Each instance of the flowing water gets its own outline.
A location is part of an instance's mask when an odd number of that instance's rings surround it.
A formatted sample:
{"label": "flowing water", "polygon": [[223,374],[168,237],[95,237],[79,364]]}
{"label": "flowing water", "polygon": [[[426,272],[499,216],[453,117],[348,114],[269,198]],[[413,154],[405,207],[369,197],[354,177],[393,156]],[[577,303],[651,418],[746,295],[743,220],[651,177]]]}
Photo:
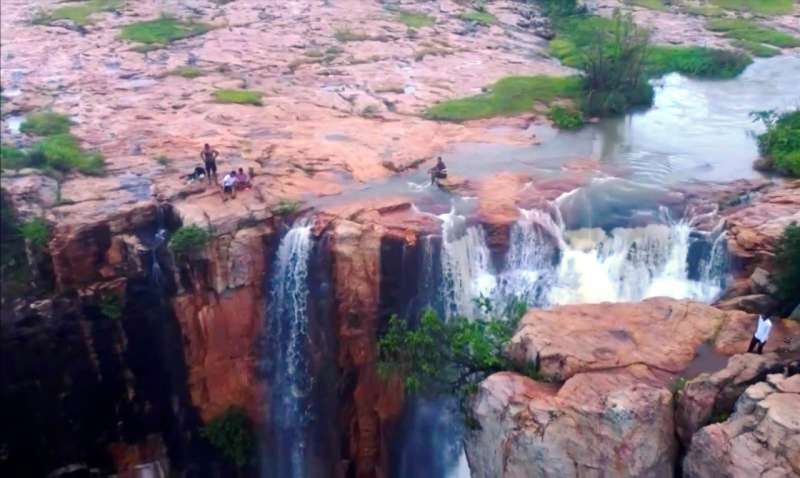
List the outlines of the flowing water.
{"label": "flowing water", "polygon": [[290,478],[299,478],[310,476],[307,466],[310,454],[308,438],[311,415],[311,392],[313,385],[308,346],[309,260],[313,245],[310,225],[301,222],[290,230],[281,241],[276,256],[271,283],[271,298],[267,317],[270,342],[269,372],[271,394],[269,422],[272,428],[268,433],[273,439],[270,445],[269,462],[265,468],[274,472],[269,476],[280,476]]}

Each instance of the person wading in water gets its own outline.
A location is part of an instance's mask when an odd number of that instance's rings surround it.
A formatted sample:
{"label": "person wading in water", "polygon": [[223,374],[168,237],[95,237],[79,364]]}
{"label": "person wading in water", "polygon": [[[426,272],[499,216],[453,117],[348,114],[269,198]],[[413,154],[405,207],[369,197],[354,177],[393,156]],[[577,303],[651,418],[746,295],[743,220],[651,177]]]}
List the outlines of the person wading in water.
{"label": "person wading in water", "polygon": [[220,153],[218,151],[211,148],[209,144],[206,144],[200,154],[204,164],[207,179],[209,184],[211,184],[211,177],[213,172],[214,181],[216,184],[217,178],[216,169],[217,171],[216,163],[216,159]]}
{"label": "person wading in water", "polygon": [[435,184],[440,186],[439,181],[441,179],[445,179],[447,176],[447,170],[445,165],[441,157],[438,157],[436,165],[429,170],[429,172],[431,179],[431,185]]}

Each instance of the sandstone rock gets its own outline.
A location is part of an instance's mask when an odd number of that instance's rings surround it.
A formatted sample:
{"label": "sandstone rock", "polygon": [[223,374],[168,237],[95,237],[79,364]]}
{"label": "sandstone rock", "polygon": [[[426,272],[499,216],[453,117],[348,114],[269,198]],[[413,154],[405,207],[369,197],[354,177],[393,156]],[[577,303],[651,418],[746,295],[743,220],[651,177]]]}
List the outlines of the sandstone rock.
{"label": "sandstone rock", "polygon": [[757,267],[750,276],[750,280],[753,286],[753,289],[757,292],[768,294],[774,294],[778,291],[776,287],[771,281],[769,272],[760,267]]}
{"label": "sandstone rock", "polygon": [[800,475],[800,374],[787,378],[781,375],[770,375],[767,380],[750,386],[736,403],[736,411],[727,421],[705,427],[694,435],[683,465],[684,476],[688,478],[704,478],[710,476],[717,476],[741,478],[757,476],[782,477],[788,478]]}
{"label": "sandstone rock", "polygon": [[266,386],[257,379],[257,344],[265,321],[262,291],[260,285],[235,289],[219,295],[211,291],[179,296],[173,299],[172,304],[184,338],[184,353],[188,375],[187,380],[192,402],[198,409],[202,418],[208,420],[233,405],[244,406],[256,421],[262,421]]}
{"label": "sandstone rock", "polygon": [[535,364],[543,375],[563,381],[580,372],[624,367],[635,364],[644,364],[654,369],[678,374],[690,363],[698,346],[713,337],[728,319],[728,314],[713,307],[697,303],[663,298],[655,298],[636,303],[609,303],[562,306],[547,310],[532,310],[524,317],[517,332],[510,342],[509,353],[513,359]]}
{"label": "sandstone rock", "polygon": [[675,414],[676,430],[683,444],[688,446],[694,433],[709,422],[713,415],[731,412],[736,401],[747,387],[766,378],[767,373],[782,370],[784,362],[776,353],[759,355],[746,353],[731,357],[726,368],[712,374],[703,374],[688,382],[678,395]]}
{"label": "sandstone rock", "polygon": [[651,477],[671,477],[676,448],[673,432],[671,397],[670,391],[655,385],[656,379],[644,366],[632,366],[627,370],[579,374],[568,380],[559,390],[553,385],[543,384],[513,373],[503,372],[491,376],[481,384],[472,404],[472,412],[480,428],[468,433],[465,443],[472,476],[482,478],[515,477],[550,477],[555,478],[580,476]]}
{"label": "sandstone rock", "polygon": [[46,210],[56,205],[58,201],[58,181],[35,170],[25,170],[16,174],[3,174],[1,179],[2,187],[8,194],[12,204],[17,212],[20,219],[24,221],[43,216]]}

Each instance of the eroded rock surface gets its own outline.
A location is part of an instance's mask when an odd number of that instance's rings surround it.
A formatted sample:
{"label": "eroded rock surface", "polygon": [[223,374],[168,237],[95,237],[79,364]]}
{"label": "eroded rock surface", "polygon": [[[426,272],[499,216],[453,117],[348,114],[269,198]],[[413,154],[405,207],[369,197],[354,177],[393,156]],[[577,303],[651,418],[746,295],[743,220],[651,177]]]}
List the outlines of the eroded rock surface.
{"label": "eroded rock surface", "polygon": [[766,477],[787,478],[800,475],[800,374],[787,378],[779,374],[768,375],[767,380],[750,386],[737,401],[735,413],[724,422],[707,426],[695,434],[683,465],[684,477],[697,478],[712,476],[739,478],[758,476]]}

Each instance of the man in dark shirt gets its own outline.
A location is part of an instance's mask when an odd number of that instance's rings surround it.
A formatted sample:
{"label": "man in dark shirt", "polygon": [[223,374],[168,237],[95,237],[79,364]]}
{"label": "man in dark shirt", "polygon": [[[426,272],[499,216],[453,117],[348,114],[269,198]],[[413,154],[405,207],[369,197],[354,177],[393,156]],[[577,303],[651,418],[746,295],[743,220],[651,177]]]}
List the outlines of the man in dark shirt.
{"label": "man in dark shirt", "polygon": [[218,151],[211,148],[209,144],[206,144],[201,152],[201,158],[203,161],[207,178],[208,178],[208,183],[211,184],[211,177],[213,172],[213,174],[215,184],[217,180],[216,167],[216,159],[220,153]]}
{"label": "man in dark shirt", "polygon": [[447,172],[446,167],[441,157],[438,157],[436,165],[432,168],[429,171],[431,178],[431,184],[438,184],[438,179],[443,179],[447,177]]}

